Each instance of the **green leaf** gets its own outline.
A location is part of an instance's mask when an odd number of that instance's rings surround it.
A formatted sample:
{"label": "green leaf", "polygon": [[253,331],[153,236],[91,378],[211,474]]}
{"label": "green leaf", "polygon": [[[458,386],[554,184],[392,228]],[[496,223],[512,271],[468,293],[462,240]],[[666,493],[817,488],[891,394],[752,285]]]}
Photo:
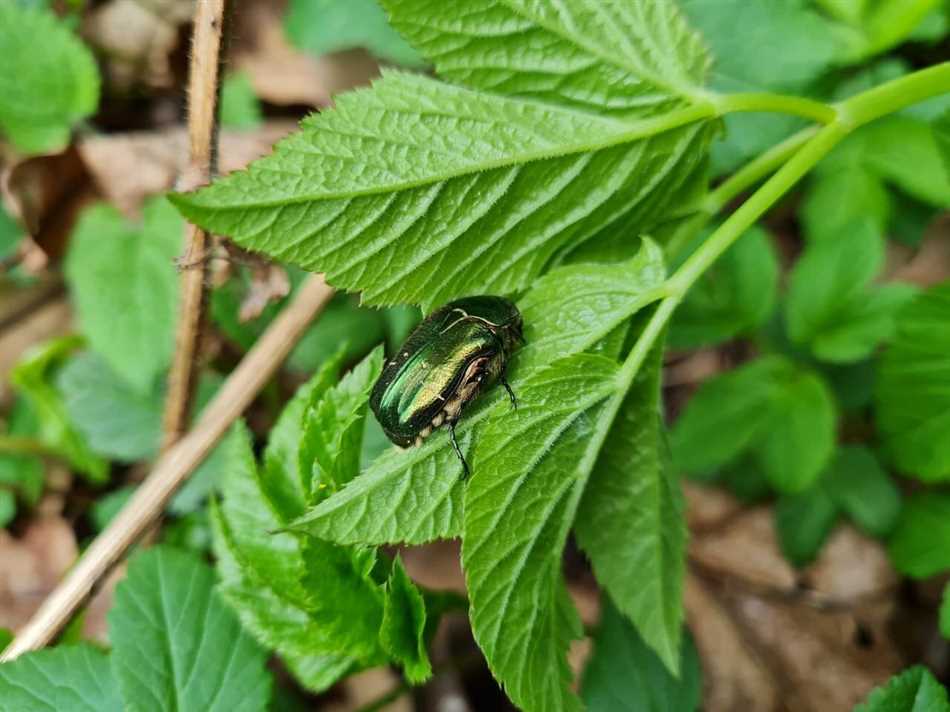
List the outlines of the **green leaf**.
{"label": "green leaf", "polygon": [[0,651],[4,650],[14,639],[14,634],[6,628],[0,628]]}
{"label": "green leaf", "polygon": [[[944,638],[950,638],[950,583],[944,589],[941,603],[939,611],[939,625],[940,631]],[[1,646],[3,641],[0,641]]]}
{"label": "green leaf", "polygon": [[61,396],[51,383],[56,369],[78,344],[78,340],[72,337],[65,337],[50,342],[31,352],[14,367],[10,374],[11,383],[29,404],[37,420],[41,440],[62,455],[76,471],[94,483],[102,483],[108,479],[108,463],[93,453],[85,439],[73,426]]}
{"label": "green leaf", "polygon": [[[383,544],[399,542],[418,544],[436,539],[460,536],[462,525],[462,469],[443,431],[432,434],[421,447],[404,450],[393,449],[383,455],[350,484],[292,524],[306,533],[340,543]],[[519,304],[524,321],[527,346],[515,355],[510,377],[516,393],[520,391],[522,379],[556,358],[592,349],[642,307],[658,298],[664,274],[661,251],[654,242],[645,240],[638,256],[620,265],[572,265],[559,268],[537,281]],[[468,456],[474,443],[479,442],[491,414],[504,419],[510,408],[506,395],[497,391],[484,397],[460,422],[457,429],[461,450]]]}
{"label": "green leaf", "polygon": [[0,488],[0,529],[5,528],[14,518],[16,514],[16,501],[14,493],[10,489]]}
{"label": "green leaf", "polygon": [[520,388],[518,411],[489,423],[476,447],[473,463],[474,474],[465,493],[463,563],[471,604],[472,629],[490,667],[516,705],[527,710],[580,710],[580,701],[568,690],[570,675],[565,656],[569,641],[579,633],[579,619],[568,599],[561,569],[562,551],[602,440],[611,426],[615,409],[606,405],[617,389],[617,364],[605,357],[582,354],[562,359],[527,379]]}
{"label": "green leaf", "polygon": [[950,177],[950,109],[946,109],[932,124],[935,139],[938,149],[939,155],[941,156],[946,174]]}
{"label": "green leaf", "polygon": [[718,344],[759,327],[768,319],[774,309],[779,272],[779,263],[768,233],[760,227],[753,227],[731,246],[689,291],[684,301],[676,311],[671,327],[669,341],[672,348],[693,348]]}
{"label": "green leaf", "polygon": [[22,153],[55,152],[68,144],[71,126],[95,112],[99,98],[99,77],[94,56],[73,33],[50,10],[21,8],[16,2],[0,3],[0,55],[8,59],[0,78],[0,129]]}
{"label": "green leaf", "polygon": [[260,104],[248,75],[243,72],[238,72],[226,77],[221,86],[220,105],[220,121],[221,127],[226,129],[251,130],[259,127],[262,122],[262,112]]}
{"label": "green leaf", "polygon": [[[39,500],[44,486],[45,464],[40,456],[0,453],[0,486],[7,486],[16,492],[19,498],[30,505],[35,505]],[[35,414],[23,398],[17,398],[7,416],[7,434],[16,437],[36,438],[39,433],[39,424]]]}
{"label": "green leaf", "polygon": [[775,400],[771,404],[772,414],[759,442],[754,449],[768,479],[775,488],[782,492],[803,491],[816,480],[832,456],[836,438],[836,410],[832,396],[822,379],[812,373],[799,371],[780,384]]}
{"label": "green leaf", "polygon": [[[848,238],[856,232],[867,232],[869,225],[877,235],[883,236],[892,212],[892,200],[882,178],[873,171],[859,164],[855,165],[847,164],[824,170],[819,170],[811,182],[800,212],[805,236],[812,242],[833,242]],[[868,223],[855,230],[855,225],[863,222]],[[875,255],[879,250],[872,248]]]}
{"label": "green leaf", "polygon": [[682,598],[686,537],[682,492],[670,466],[660,403],[663,348],[656,346],[642,366],[609,431],[582,498],[574,526],[578,542],[590,559],[597,579],[623,614],[633,622],[643,639],[671,671],[678,672],[683,611]]}
{"label": "green leaf", "polygon": [[293,44],[299,48],[317,55],[355,48],[365,48],[380,58],[398,64],[411,67],[424,66],[424,61],[414,49],[390,26],[385,14],[376,0],[291,0],[284,22],[285,31]]}
{"label": "green leaf", "polygon": [[13,257],[19,248],[24,236],[24,231],[13,217],[0,205],[0,261],[5,261]]}
{"label": "green leaf", "polygon": [[154,387],[150,393],[140,393],[117,375],[101,355],[92,351],[85,351],[70,359],[60,370],[55,381],[70,420],[87,441],[91,449],[99,455],[122,462],[134,462],[151,458],[157,452],[161,436],[162,408],[162,390]]}
{"label": "green leaf", "polygon": [[241,711],[266,709],[271,695],[271,678],[265,667],[266,654],[242,628],[237,618],[219,598],[212,569],[192,555],[169,547],[157,547],[141,553],[130,561],[127,578],[117,586],[113,609],[109,613],[110,638],[113,645],[113,671],[121,690],[126,709],[147,711],[188,709]]}
{"label": "green leaf", "polygon": [[918,492],[907,499],[901,511],[897,524],[889,542],[889,555],[896,569],[902,573],[915,578],[924,578],[950,569],[950,495],[936,492]]}
{"label": "green leaf", "polygon": [[323,500],[328,494],[339,490],[357,475],[369,393],[382,370],[383,350],[379,346],[335,387],[319,395],[318,400],[310,405],[304,416],[302,437],[299,447],[300,469],[310,501]]}
{"label": "green leaf", "polygon": [[627,712],[632,709],[647,712],[693,712],[699,708],[702,690],[700,660],[690,637],[685,635],[677,668],[681,671],[678,680],[638,634],[636,630],[620,613],[606,597],[603,602],[600,625],[595,636],[593,653],[583,674],[582,695],[589,712]]}
{"label": "green leaf", "polygon": [[819,484],[799,493],[780,497],[775,508],[775,525],[781,549],[788,561],[798,567],[805,566],[815,558],[836,523],[838,511],[834,501],[820,484]]}
{"label": "green leaf", "polygon": [[402,666],[407,680],[413,684],[421,684],[433,674],[426,648],[425,633],[427,618],[424,598],[407,574],[398,556],[394,562],[387,585],[380,639],[383,648],[391,658]]}
{"label": "green leaf", "polygon": [[809,346],[817,357],[833,362],[852,362],[867,358],[878,344],[892,336],[895,329],[895,314],[915,294],[911,285],[891,284],[874,288],[868,286],[884,264],[884,239],[868,220],[848,224],[836,238],[810,244],[792,271],[786,307],[786,318],[791,339],[797,343]]}
{"label": "green leaf", "polygon": [[777,382],[789,369],[789,363],[778,357],[763,357],[704,382],[689,402],[672,429],[671,444],[676,466],[689,473],[706,473],[715,471],[732,462],[750,446],[765,422],[765,416],[776,396]]}
{"label": "green leaf", "polygon": [[950,708],[946,691],[934,677],[930,671],[921,666],[914,666],[893,677],[885,685],[874,689],[865,702],[855,707],[854,712],[949,712]]}
{"label": "green leaf", "polygon": [[128,502],[136,490],[136,485],[128,485],[98,498],[93,505],[90,514],[95,530],[99,532],[103,531],[111,521]]}
{"label": "green leaf", "polygon": [[905,474],[926,481],[941,481],[950,478],[950,440],[945,436],[950,429],[950,361],[946,358],[950,350],[950,282],[944,282],[920,294],[899,313],[897,319],[897,334],[881,360],[875,396],[877,425],[883,437],[884,452],[892,463]]}
{"label": "green leaf", "polygon": [[304,120],[301,131],[277,144],[274,153],[198,192],[170,196],[184,214],[202,226],[234,238],[241,245],[313,271],[325,272],[334,286],[360,291],[366,304],[416,303],[430,308],[458,295],[478,292],[507,293],[526,287],[561,249],[584,241],[607,227],[633,235],[649,231],[678,201],[680,184],[701,160],[710,130],[703,121],[660,132],[665,118],[627,122],[535,102],[478,93],[418,76],[389,71],[371,87],[340,96],[334,109]]}
{"label": "green leaf", "polygon": [[139,392],[148,393],[158,375],[167,368],[172,355],[175,325],[178,313],[178,279],[174,261],[181,249],[184,225],[174,209],[162,198],[155,198],[145,204],[141,226],[127,223],[115,209],[102,203],[84,212],[72,236],[65,266],[65,273],[83,332],[93,350],[102,355],[114,370]]}
{"label": "green leaf", "polygon": [[531,98],[624,117],[661,114],[699,95],[710,60],[699,34],[689,29],[675,3],[668,0],[633,0],[629,2],[568,0],[555,5],[524,0],[475,0],[467,4],[463,14],[449,4],[420,0],[382,0],[396,28],[435,64],[437,73],[446,79],[495,93]]}
{"label": "green leaf", "polygon": [[109,656],[90,645],[63,646],[27,653],[10,662],[0,665],[0,697],[4,709],[22,712],[121,712],[127,709],[119,695],[119,689],[110,666]]}
{"label": "green leaf", "polygon": [[883,469],[874,455],[868,448],[861,446],[845,446],[840,448],[822,479],[822,484],[840,509],[846,513],[863,531],[872,536],[884,537],[893,529],[901,509],[900,491]]}

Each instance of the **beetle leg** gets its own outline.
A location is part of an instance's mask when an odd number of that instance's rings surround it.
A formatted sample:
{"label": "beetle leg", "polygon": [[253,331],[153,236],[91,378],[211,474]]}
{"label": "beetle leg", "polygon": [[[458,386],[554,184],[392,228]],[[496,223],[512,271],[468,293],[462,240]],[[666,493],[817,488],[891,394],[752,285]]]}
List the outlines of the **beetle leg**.
{"label": "beetle leg", "polygon": [[455,421],[449,424],[450,432],[450,437],[453,448],[463,467],[463,479],[466,479],[470,474],[470,469],[458,444],[456,436],[455,425]]}
{"label": "beetle leg", "polygon": [[506,390],[509,396],[513,409],[517,410],[517,401],[516,397],[507,380],[505,374],[501,374],[500,381]]}

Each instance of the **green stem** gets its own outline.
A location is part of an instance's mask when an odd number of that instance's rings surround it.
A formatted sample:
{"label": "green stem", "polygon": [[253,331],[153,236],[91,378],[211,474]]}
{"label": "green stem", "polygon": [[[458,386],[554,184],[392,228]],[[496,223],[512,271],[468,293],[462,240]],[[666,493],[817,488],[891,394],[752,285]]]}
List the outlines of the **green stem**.
{"label": "green stem", "polygon": [[885,83],[854,96],[838,104],[837,109],[840,119],[851,129],[934,96],[950,92],[950,62],[945,62]]}
{"label": "green stem", "polygon": [[782,95],[767,93],[735,93],[732,94],[713,95],[711,101],[717,108],[719,114],[739,112],[760,112],[781,113],[795,115],[810,119],[823,124],[829,124],[837,118],[837,113],[835,108],[829,104],[803,97]]}
{"label": "green stem", "polygon": [[814,127],[809,127],[789,137],[757,157],[744,166],[709,193],[704,202],[703,211],[710,215],[716,215],[737,196],[773,172],[790,158],[800,147],[814,136],[818,129]]}

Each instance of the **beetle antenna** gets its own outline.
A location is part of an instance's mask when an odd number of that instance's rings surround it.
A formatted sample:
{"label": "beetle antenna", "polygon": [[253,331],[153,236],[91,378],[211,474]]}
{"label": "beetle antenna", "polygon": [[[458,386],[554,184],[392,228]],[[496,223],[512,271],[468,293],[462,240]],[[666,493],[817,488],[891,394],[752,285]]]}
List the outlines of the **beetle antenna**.
{"label": "beetle antenna", "polygon": [[453,448],[463,467],[463,479],[467,479],[470,474],[470,469],[460,448],[457,441],[454,421],[450,426],[450,437]]}
{"label": "beetle antenna", "polygon": [[517,411],[517,400],[515,395],[507,380],[506,376],[503,373],[500,378],[500,381],[506,390],[509,396],[513,409]]}

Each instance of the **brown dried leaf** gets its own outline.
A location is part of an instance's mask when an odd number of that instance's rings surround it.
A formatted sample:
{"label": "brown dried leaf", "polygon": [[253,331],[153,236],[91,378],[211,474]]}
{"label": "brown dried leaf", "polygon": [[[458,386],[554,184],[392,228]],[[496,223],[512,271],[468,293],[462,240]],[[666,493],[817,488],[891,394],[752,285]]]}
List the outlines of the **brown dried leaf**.
{"label": "brown dried leaf", "polygon": [[251,281],[248,289],[242,300],[239,311],[239,321],[248,322],[258,317],[269,304],[282,298],[289,294],[291,285],[286,270],[279,265],[261,261],[255,261],[252,270]]}
{"label": "brown dried leaf", "polygon": [[950,278],[950,217],[945,217],[928,230],[927,235],[916,250],[889,240],[888,247],[888,267],[887,281],[893,280],[912,283],[924,288],[934,285]]}

